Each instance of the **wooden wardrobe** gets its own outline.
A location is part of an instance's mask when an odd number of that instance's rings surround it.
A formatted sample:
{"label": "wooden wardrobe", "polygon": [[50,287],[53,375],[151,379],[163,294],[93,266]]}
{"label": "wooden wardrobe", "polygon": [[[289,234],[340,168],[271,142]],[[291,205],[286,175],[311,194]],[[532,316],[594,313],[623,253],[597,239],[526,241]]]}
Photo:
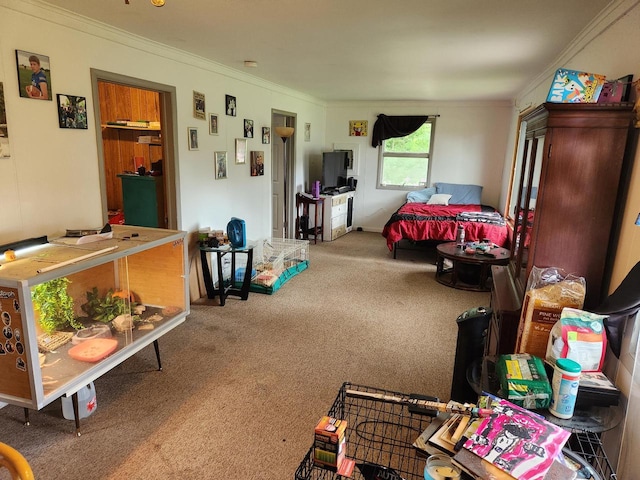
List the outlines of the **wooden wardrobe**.
{"label": "wooden wardrobe", "polygon": [[511,259],[508,266],[493,268],[492,305],[494,312],[489,331],[488,354],[513,353],[516,344],[521,305],[531,267],[556,267],[586,279],[585,310],[597,306],[605,296],[619,228],[618,220],[622,212],[632,151],[635,147],[635,134],[632,129],[633,115],[631,104],[561,104],[545,103],[521,119],[526,125],[526,134],[518,153],[520,169],[515,172],[512,187],[517,194],[514,215]]}

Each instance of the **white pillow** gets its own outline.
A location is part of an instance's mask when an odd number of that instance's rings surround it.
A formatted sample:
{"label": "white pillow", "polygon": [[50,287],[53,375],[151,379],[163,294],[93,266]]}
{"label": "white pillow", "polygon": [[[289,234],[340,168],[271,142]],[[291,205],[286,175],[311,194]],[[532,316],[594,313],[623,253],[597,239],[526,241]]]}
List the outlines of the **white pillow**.
{"label": "white pillow", "polygon": [[448,203],[452,195],[448,194],[433,194],[429,199],[427,203],[427,204],[434,205],[447,205],[450,203]]}

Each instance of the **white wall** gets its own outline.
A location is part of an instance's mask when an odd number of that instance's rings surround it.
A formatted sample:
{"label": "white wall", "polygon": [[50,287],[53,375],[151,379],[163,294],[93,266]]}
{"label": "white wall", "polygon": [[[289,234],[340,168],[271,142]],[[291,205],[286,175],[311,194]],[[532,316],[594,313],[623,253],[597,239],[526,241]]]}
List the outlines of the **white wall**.
{"label": "white wall", "polygon": [[[568,47],[561,57],[535,80],[515,102],[520,110],[532,105],[537,105],[545,101],[556,68],[563,67],[606,75],[610,79],[615,79],[631,73],[637,81],[640,76],[640,31],[640,3],[636,0],[620,0],[613,3],[613,8],[594,21],[573,44]],[[623,360],[617,366],[616,383],[623,393],[622,406],[627,408],[626,420],[617,428],[603,436],[610,460],[617,464],[618,479],[635,478],[640,470],[640,458],[636,453],[640,444],[640,362],[637,341],[640,321],[629,322],[624,343]],[[615,262],[610,291],[614,290],[630,270],[640,259],[640,227],[633,224],[640,210],[640,148],[636,154],[630,180],[629,192],[623,217],[620,240],[615,257]],[[510,168],[513,139],[512,135],[505,163],[505,172]],[[517,113],[512,118],[512,133],[517,122]]]}
{"label": "white wall", "polygon": [[[511,104],[507,102],[460,103],[456,102],[352,102],[348,103],[329,103],[327,110],[327,132],[325,148],[330,151],[335,144],[353,143],[359,145],[358,174],[353,176],[359,179],[354,206],[354,226],[370,231],[381,231],[389,217],[405,202],[407,191],[377,189],[378,149],[371,146],[372,130],[378,114],[395,115],[440,115],[436,120],[431,176],[430,182],[470,183],[483,186],[482,202],[500,209],[499,199],[502,182],[502,170],[512,109]],[[368,120],[368,137],[349,137],[349,120]]]}
{"label": "white wall", "polygon": [[[0,161],[2,222],[0,226],[0,244],[34,236],[62,234],[66,228],[91,228],[101,226],[103,221],[90,72],[92,68],[175,86],[177,93],[178,156],[177,160],[179,228],[192,231],[201,226],[223,229],[231,216],[245,218],[249,238],[271,236],[271,145],[261,144],[261,127],[270,125],[272,108],[295,113],[301,127],[306,123],[312,123],[311,142],[304,142],[301,134],[296,141],[296,155],[298,162],[296,188],[303,182],[307,157],[322,150],[324,143],[325,105],[315,99],[185,53],[132,36],[86,19],[78,19],[34,1],[0,0],[0,80],[4,85],[11,157]],[[19,98],[15,55],[16,49],[47,55],[51,62],[54,102]],[[88,104],[89,130],[66,130],[58,127],[55,97],[57,93],[85,96]],[[248,150],[265,150],[265,176],[250,178],[249,165],[234,165],[234,138],[243,136],[243,122],[245,118],[254,120],[254,138],[248,140]],[[206,94],[206,111],[220,114],[219,136],[209,136],[207,121],[193,118],[193,90]],[[228,180],[214,180],[213,151],[229,152]],[[227,117],[224,110],[225,93],[236,96],[238,103],[237,117]],[[199,131],[199,151],[189,151],[187,145],[187,127],[197,127]],[[272,142],[281,140],[272,131]]]}

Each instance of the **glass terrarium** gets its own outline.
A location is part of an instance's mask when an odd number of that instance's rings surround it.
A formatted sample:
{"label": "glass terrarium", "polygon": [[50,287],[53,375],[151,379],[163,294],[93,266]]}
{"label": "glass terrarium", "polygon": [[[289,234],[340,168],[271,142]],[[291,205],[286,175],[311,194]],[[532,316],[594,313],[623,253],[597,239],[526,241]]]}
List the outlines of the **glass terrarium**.
{"label": "glass terrarium", "polygon": [[0,355],[0,374],[5,380],[0,387],[0,401],[38,409],[63,395],[72,394],[152,342],[183,321],[189,312],[187,290],[185,232],[126,226],[114,226],[112,238],[78,246],[75,239],[63,237],[23,252],[16,250],[14,260],[4,264],[0,274],[0,314],[3,324],[2,351]]}

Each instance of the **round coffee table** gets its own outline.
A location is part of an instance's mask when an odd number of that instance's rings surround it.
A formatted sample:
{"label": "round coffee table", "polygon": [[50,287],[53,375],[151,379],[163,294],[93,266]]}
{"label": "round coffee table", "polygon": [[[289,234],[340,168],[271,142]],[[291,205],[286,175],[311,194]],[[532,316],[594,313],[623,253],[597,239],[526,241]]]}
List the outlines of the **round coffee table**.
{"label": "round coffee table", "polygon": [[[487,281],[489,277],[492,265],[506,265],[510,257],[510,251],[501,247],[494,247],[485,254],[477,253],[467,254],[464,249],[457,247],[455,242],[448,242],[437,245],[437,261],[436,280],[440,283],[458,289],[474,291],[491,291]],[[451,261],[451,266],[445,268],[445,259]]]}

